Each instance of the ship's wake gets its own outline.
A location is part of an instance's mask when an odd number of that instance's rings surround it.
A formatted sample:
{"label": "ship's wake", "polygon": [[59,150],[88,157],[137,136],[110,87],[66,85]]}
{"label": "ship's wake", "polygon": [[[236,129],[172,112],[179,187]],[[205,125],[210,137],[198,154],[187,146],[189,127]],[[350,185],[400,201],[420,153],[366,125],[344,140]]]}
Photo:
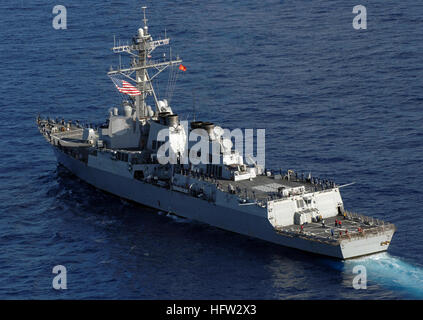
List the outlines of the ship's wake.
{"label": "ship's wake", "polygon": [[403,293],[408,298],[419,299],[423,299],[423,268],[407,262],[400,258],[392,256],[387,253],[382,253],[366,257],[349,260],[343,262],[345,268],[344,271],[353,274],[352,271],[355,266],[361,265],[366,268],[367,274],[368,286],[372,282],[376,283],[390,290]]}

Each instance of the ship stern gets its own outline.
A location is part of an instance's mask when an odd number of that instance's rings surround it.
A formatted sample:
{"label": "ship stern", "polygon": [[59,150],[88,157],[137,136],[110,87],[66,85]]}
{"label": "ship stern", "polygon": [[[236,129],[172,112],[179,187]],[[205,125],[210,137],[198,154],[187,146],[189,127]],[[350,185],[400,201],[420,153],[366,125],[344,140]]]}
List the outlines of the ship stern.
{"label": "ship stern", "polygon": [[387,251],[391,242],[393,235],[395,232],[395,228],[392,224],[390,226],[379,232],[375,234],[370,234],[366,236],[358,238],[345,239],[340,242],[340,246],[342,254],[342,259],[350,259],[380,252]]}

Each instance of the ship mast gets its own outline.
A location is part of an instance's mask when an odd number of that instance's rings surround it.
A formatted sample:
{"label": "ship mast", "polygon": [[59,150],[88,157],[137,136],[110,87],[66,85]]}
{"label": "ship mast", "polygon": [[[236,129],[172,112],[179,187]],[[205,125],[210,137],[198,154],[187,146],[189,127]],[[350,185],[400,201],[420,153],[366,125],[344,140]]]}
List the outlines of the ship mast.
{"label": "ship mast", "polygon": [[[170,55],[169,59],[154,60],[150,60],[151,54],[157,47],[169,44],[170,38],[155,40],[149,34],[146,15],[146,6],[142,7],[143,13],[143,19],[144,27],[138,29],[137,37],[133,39],[132,44],[120,45],[116,46],[116,41],[112,49],[114,53],[126,53],[132,56],[132,62],[130,68],[121,69],[120,67],[116,70],[111,70],[107,75],[112,76],[121,75],[136,83],[136,87],[141,93],[141,95],[136,96],[134,100],[134,105],[136,113],[136,119],[144,118],[148,116],[146,105],[146,100],[148,96],[153,96],[156,107],[156,112],[160,112],[157,97],[152,82],[153,79],[170,66],[182,63],[178,56],[174,61]],[[151,68],[153,71],[151,76],[149,72]]]}

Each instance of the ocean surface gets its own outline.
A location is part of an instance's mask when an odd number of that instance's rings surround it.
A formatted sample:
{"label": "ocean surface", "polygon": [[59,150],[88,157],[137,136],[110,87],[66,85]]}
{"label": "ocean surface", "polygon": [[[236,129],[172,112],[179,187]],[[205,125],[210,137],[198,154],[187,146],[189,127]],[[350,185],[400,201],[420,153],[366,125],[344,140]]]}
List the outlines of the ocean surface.
{"label": "ocean surface", "polygon": [[[362,299],[423,299],[423,2],[410,0],[346,1],[211,0],[207,1],[82,1],[2,0],[0,4],[0,105],[0,299]],[[37,131],[35,120],[37,114],[96,123],[102,122],[111,107],[119,103],[120,98],[106,73],[112,65],[119,65],[119,58],[111,52],[113,38],[129,40],[142,23],[141,5],[146,5],[151,34],[170,36],[174,54],[183,57],[187,71],[179,75],[172,101],[173,109],[185,119],[192,119],[194,100],[197,119],[209,120],[228,128],[266,128],[266,167],[292,169],[335,180],[339,184],[356,182],[342,190],[345,208],[395,223],[397,230],[388,252],[345,262],[292,250],[135,205],[96,190],[57,165],[51,148]],[[368,30],[354,30],[352,7],[359,4],[367,6]],[[58,3],[67,7],[67,30],[57,30],[52,27],[53,7]],[[67,290],[57,291],[52,288],[54,265],[67,267]],[[364,264],[367,271],[367,290],[353,290],[353,267]],[[165,88],[167,81],[165,77],[156,84]]]}

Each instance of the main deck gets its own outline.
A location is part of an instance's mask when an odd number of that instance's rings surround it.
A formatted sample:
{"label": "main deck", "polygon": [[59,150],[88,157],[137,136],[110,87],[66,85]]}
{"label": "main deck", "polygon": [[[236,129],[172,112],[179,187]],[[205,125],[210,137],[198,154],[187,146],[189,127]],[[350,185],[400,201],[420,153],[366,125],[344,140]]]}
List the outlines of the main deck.
{"label": "main deck", "polygon": [[293,188],[304,187],[306,193],[325,189],[320,185],[316,185],[306,180],[307,179],[301,180],[301,178],[288,178],[288,175],[276,174],[268,175],[264,175],[258,176],[252,179],[236,181],[231,180],[217,179],[215,181],[221,190],[224,191],[231,192],[238,195],[245,200],[253,200],[261,202],[276,199],[283,197],[279,190],[281,190],[280,188],[288,189]]}
{"label": "main deck", "polygon": [[322,221],[309,223],[304,224],[302,227],[298,225],[294,225],[282,227],[276,227],[277,232],[283,235],[293,237],[298,237],[314,241],[317,241],[335,245],[339,244],[341,240],[353,240],[381,234],[391,230],[395,230],[395,225],[373,218],[346,211],[344,216],[338,216],[327,218]]}
{"label": "main deck", "polygon": [[[202,174],[198,174],[198,179],[203,179],[215,184],[220,190],[235,194],[242,200],[246,202],[253,202],[263,205],[268,201],[285,197],[280,191],[282,189],[290,189],[303,187],[305,193],[334,189],[335,184],[328,180],[324,180],[310,177],[306,178],[302,175],[295,174],[292,170],[287,171],[274,173],[267,175],[261,175],[252,179],[236,181],[209,177]],[[83,135],[84,127],[77,122],[58,120],[49,120],[39,120],[38,124],[41,132],[51,143],[62,147],[81,148],[94,147],[88,142],[83,140]],[[135,150],[129,150],[119,149],[120,152],[130,152]],[[184,173],[196,175],[195,173],[188,173],[185,169]]]}
{"label": "main deck", "polygon": [[[342,253],[342,257],[351,257],[386,250],[396,226],[376,219],[356,214],[345,212],[345,216],[340,215],[328,217],[318,221],[314,218],[312,222],[304,223],[300,225],[292,223],[288,225],[273,225],[273,229],[270,234],[278,234],[282,236],[269,240],[308,251],[319,252],[314,245],[310,246],[311,250],[305,245],[301,247],[300,244],[306,241],[322,247],[322,248],[343,245],[345,244],[348,252]],[[182,170],[179,174],[189,175],[193,179],[203,180],[213,184],[222,191],[233,194],[239,199],[240,205],[258,205],[266,209],[269,203],[282,203],[278,199],[282,200],[291,198],[296,195],[286,194],[282,191],[299,190],[297,195],[302,196],[313,192],[323,196],[339,188],[333,182],[309,177],[299,176],[290,170],[286,172],[274,172],[270,174],[260,175],[251,179],[235,181],[231,180],[218,179],[188,170]],[[68,123],[42,120],[38,123],[40,131],[49,142],[65,153],[80,161],[86,161],[89,153],[97,151],[95,146],[83,140],[84,127],[76,123]],[[328,253],[326,248],[322,254],[340,257],[338,253]],[[130,153],[132,150],[113,150]]]}

